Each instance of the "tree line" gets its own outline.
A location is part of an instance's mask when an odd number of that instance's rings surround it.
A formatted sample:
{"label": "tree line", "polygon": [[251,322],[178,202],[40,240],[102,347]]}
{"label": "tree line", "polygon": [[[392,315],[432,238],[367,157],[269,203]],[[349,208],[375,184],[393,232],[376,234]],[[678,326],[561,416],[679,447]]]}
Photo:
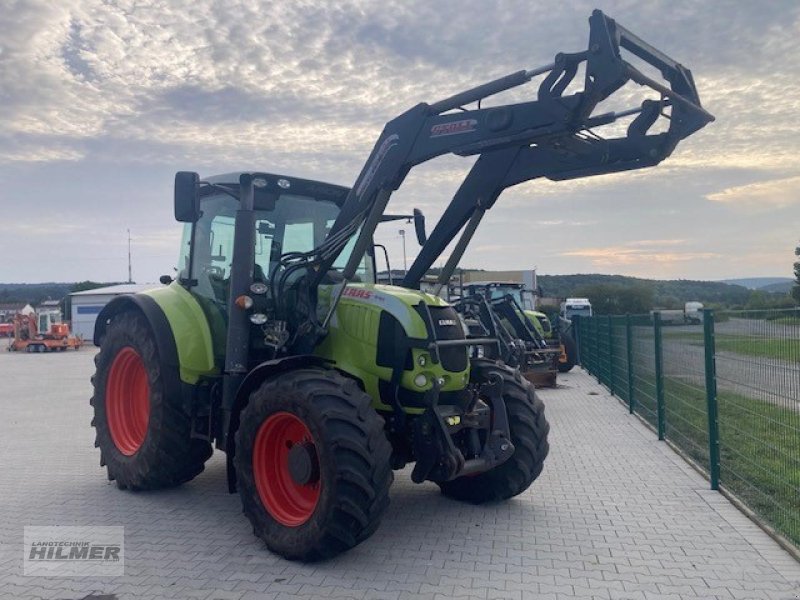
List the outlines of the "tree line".
{"label": "tree line", "polygon": [[687,301],[698,301],[710,308],[743,309],[752,310],[778,308],[790,308],[800,304],[800,261],[795,266],[795,272],[799,279],[791,294],[748,289],[744,287],[720,282],[683,280],[649,280],[624,276],[591,274],[560,276],[540,275],[538,279],[542,295],[546,297],[564,298],[569,297],[585,297],[590,300],[596,314],[643,314],[655,309],[682,309]]}

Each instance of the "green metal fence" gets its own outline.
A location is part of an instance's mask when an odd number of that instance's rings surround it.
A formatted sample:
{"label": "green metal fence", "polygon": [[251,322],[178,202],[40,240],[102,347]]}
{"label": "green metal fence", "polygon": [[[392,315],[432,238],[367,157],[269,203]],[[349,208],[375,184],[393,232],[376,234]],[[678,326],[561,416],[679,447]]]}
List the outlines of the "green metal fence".
{"label": "green metal fence", "polygon": [[711,487],[732,494],[765,523],[794,544],[800,546],[800,309],[751,311],[708,311],[686,315],[677,311],[654,312],[650,315],[602,316],[575,319],[581,365],[625,404],[630,412],[635,413],[652,426],[659,438],[670,442],[708,474]]}

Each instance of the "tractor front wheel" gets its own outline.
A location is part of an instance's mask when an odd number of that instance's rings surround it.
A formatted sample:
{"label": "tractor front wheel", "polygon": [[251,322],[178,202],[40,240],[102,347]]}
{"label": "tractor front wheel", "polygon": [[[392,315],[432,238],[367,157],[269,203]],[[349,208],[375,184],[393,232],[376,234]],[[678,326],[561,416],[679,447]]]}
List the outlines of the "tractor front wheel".
{"label": "tractor front wheel", "polygon": [[393,479],[390,463],[391,447],[384,433],[383,420],[371,407],[371,398],[352,381],[332,370],[316,369],[299,369],[265,382],[252,393],[240,419],[234,459],[243,510],[253,526],[254,533],[265,541],[270,550],[289,559],[308,561],[328,558],[351,548],[367,538],[375,531],[389,502],[388,492]]}
{"label": "tractor front wheel", "polygon": [[179,391],[170,393],[164,380],[166,366],[161,363],[150,326],[142,316],[134,312],[126,312],[114,318],[109,325],[99,353],[95,358],[96,372],[92,379],[94,394],[90,402],[95,411],[92,423],[96,430],[95,446],[101,449],[101,465],[106,465],[109,480],[116,480],[118,487],[136,490],[154,489],[173,486],[190,480],[202,471],[213,450],[208,442],[190,437],[191,418],[184,412]]}
{"label": "tractor front wheel", "polygon": [[542,472],[544,461],[549,451],[548,435],[549,425],[544,414],[544,403],[535,395],[534,386],[522,378],[518,371],[485,359],[474,359],[471,369],[472,383],[487,383],[495,373],[503,379],[503,398],[505,402],[512,442],[515,448],[513,455],[505,462],[491,470],[475,476],[465,476],[439,484],[443,495],[459,500],[477,504],[508,499],[525,491]]}

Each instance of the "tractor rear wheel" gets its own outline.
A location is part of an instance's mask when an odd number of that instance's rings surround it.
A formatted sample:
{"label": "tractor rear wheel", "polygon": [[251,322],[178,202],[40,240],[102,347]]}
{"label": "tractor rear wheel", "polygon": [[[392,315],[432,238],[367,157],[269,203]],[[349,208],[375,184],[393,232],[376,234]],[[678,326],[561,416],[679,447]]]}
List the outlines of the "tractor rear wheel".
{"label": "tractor rear wheel", "polygon": [[168,367],[160,362],[153,334],[147,321],[138,313],[126,312],[114,318],[109,325],[99,353],[95,358],[96,372],[92,379],[94,394],[91,401],[95,413],[92,423],[96,430],[95,446],[101,450],[101,466],[106,465],[109,480],[116,480],[118,487],[136,490],[154,489],[173,486],[189,481],[201,472],[212,451],[208,442],[190,437],[191,419],[183,410],[181,394],[169,393],[163,377]]}
{"label": "tractor rear wheel", "polygon": [[289,559],[309,561],[331,557],[360,543],[375,531],[389,502],[388,492],[393,479],[390,463],[391,447],[384,433],[383,420],[371,407],[371,398],[351,380],[332,370],[316,369],[298,369],[265,382],[252,393],[240,419],[234,459],[243,510],[253,526],[254,533],[265,541],[270,550]]}
{"label": "tractor rear wheel", "polygon": [[534,386],[522,378],[518,371],[487,360],[474,359],[471,372],[472,383],[486,383],[495,373],[503,378],[503,396],[506,406],[512,443],[516,446],[513,455],[505,462],[491,470],[475,476],[466,476],[439,484],[443,494],[451,498],[476,504],[508,499],[525,491],[542,472],[544,461],[549,451],[548,435],[549,425],[544,414],[544,403],[535,395]]}

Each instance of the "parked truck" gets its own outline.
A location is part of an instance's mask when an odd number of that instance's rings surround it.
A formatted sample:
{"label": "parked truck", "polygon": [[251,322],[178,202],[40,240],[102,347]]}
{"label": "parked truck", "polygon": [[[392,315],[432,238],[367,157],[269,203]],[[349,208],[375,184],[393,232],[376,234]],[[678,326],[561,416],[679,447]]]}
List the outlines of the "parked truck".
{"label": "parked truck", "polygon": [[658,312],[660,319],[663,324],[681,325],[688,324],[701,324],[703,319],[703,312],[704,306],[702,302],[695,301],[686,302],[683,309],[669,309],[665,310],[651,311],[651,314]]}
{"label": "parked truck", "polygon": [[588,298],[567,298],[560,304],[560,317],[570,322],[575,315],[580,316],[589,317],[593,315],[592,306]]}

